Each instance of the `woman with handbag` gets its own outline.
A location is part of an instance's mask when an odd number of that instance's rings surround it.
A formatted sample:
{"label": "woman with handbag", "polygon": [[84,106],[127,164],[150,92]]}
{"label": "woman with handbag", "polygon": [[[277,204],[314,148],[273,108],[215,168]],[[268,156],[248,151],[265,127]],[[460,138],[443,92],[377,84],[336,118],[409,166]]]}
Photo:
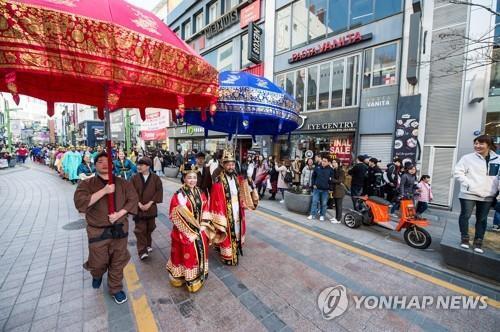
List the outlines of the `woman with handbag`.
{"label": "woman with handbag", "polygon": [[340,159],[333,159],[332,164],[333,170],[334,170],[332,182],[333,188],[333,199],[334,201],[336,214],[335,217],[330,219],[331,223],[336,224],[341,223],[342,218],[342,214],[343,200],[346,193],[346,189],[344,184],[345,178],[345,173],[342,167],[342,163]]}

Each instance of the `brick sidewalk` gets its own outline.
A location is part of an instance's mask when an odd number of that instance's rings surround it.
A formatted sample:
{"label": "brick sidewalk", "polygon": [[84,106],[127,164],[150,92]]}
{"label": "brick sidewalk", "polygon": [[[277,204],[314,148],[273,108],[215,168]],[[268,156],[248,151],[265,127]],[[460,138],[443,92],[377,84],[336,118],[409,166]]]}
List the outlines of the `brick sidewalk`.
{"label": "brick sidewalk", "polygon": [[0,211],[4,211],[0,217],[0,324],[5,331],[135,331],[143,322],[141,309],[136,306],[142,295],[154,318],[152,323],[163,331],[287,331],[294,330],[317,331],[353,331],[358,330],[381,331],[393,330],[420,331],[473,330],[494,331],[500,318],[498,310],[492,307],[485,310],[453,311],[431,310],[418,311],[356,310],[351,300],[347,313],[331,321],[324,320],[316,304],[318,294],[326,287],[341,284],[347,288],[350,295],[413,294],[448,295],[456,293],[339,247],[257,213],[249,213],[247,243],[239,267],[229,267],[220,265],[212,252],[210,259],[210,277],[202,290],[196,294],[170,287],[164,265],[170,253],[170,223],[166,215],[169,199],[178,186],[170,182],[165,182],[165,203],[161,205],[153,246],[155,250],[148,261],[138,261],[132,229],[129,238],[129,247],[132,257],[130,267],[137,271],[138,279],[126,305],[116,306],[105,291],[92,289],[89,274],[81,268],[87,254],[87,240],[82,221],[73,206],[72,197],[75,186],[61,180],[47,168],[39,166],[5,174],[0,173]]}

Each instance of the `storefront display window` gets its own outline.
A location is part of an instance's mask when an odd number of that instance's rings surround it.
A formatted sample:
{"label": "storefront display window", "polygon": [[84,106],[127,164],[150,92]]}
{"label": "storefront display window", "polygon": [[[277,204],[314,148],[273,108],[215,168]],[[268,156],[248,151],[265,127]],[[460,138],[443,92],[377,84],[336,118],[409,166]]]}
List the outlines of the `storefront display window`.
{"label": "storefront display window", "polygon": [[203,56],[205,60],[213,66],[219,71],[232,70],[232,52],[233,50],[232,45],[232,41],[210,52]]}
{"label": "storefront display window", "polygon": [[358,94],[356,93],[357,89],[354,87],[358,86],[359,71],[356,69],[358,68],[359,56],[354,56],[356,57],[351,57],[347,58],[346,71],[346,78],[345,101],[345,106],[351,106],[357,104],[357,98]]}
{"label": "storefront display window", "polygon": [[294,95],[294,72],[292,72],[287,74],[286,73],[285,90],[286,92],[292,96]]}
{"label": "storefront display window", "polygon": [[292,47],[294,47],[305,44],[307,40],[307,14],[308,10],[307,9],[305,0],[301,0],[294,3],[292,7],[292,34],[291,32],[292,40]]}
{"label": "storefront display window", "polygon": [[311,41],[321,37],[324,37],[326,32],[327,14],[327,0],[309,0],[309,27],[308,31],[309,31],[308,35],[309,41]]}
{"label": "storefront display window", "polygon": [[318,107],[320,109],[325,109],[329,108],[329,104],[330,78],[330,67],[331,63],[321,64],[320,67],[319,92],[319,96]]}
{"label": "storefront display window", "polygon": [[278,54],[291,49],[301,47],[308,41],[310,42],[367,24],[380,19],[394,15],[402,11],[403,0],[299,0],[277,11],[276,20],[276,53]]}
{"label": "storefront display window", "polygon": [[295,157],[304,158],[307,150],[313,151],[314,155],[326,154],[333,158],[339,158],[345,166],[352,163],[353,134],[320,133],[322,134],[308,134],[292,135],[290,141],[286,140],[279,140],[280,150],[279,158],[282,160],[289,159],[294,159]]}
{"label": "storefront display window", "polygon": [[365,50],[365,70],[364,74],[363,87],[366,88],[389,85],[393,85],[397,83],[397,79],[396,75],[397,71],[398,43],[394,43],[376,47],[371,49]]}
{"label": "storefront display window", "polygon": [[224,138],[216,138],[212,139],[205,139],[205,144],[204,151],[212,155],[216,152],[224,149],[226,145],[226,139]]}
{"label": "storefront display window", "polygon": [[316,110],[317,108],[317,95],[318,67],[316,66],[312,66],[308,68],[308,79],[307,92],[308,90],[306,105],[307,103],[307,110]]}

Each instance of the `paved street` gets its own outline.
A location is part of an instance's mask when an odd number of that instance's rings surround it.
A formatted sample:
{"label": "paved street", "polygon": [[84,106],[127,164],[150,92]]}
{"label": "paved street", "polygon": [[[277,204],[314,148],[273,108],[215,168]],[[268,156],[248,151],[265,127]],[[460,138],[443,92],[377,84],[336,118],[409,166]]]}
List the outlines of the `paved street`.
{"label": "paved street", "polygon": [[[210,278],[199,293],[189,294],[183,289],[175,289],[169,285],[165,266],[170,250],[170,222],[167,216],[169,196],[179,187],[174,181],[164,180],[165,195],[154,235],[153,253],[147,261],[139,261],[135,249],[135,238],[131,230],[128,243],[133,258],[124,272],[130,301],[120,306],[115,304],[105,290],[92,290],[90,274],[81,267],[87,255],[87,239],[82,218],[73,207],[73,193],[75,186],[61,180],[45,166],[30,165],[0,171],[0,325],[4,331],[232,331],[446,331],[497,331],[500,323],[500,285],[444,267],[439,257],[439,234],[443,221],[437,217],[431,230],[435,241],[429,250],[423,251],[414,250],[405,245],[400,234],[393,234],[374,228],[351,230],[344,226],[306,222],[305,218],[288,212],[277,202],[263,201],[258,211],[249,213],[247,242],[239,267],[221,266],[213,252],[210,257]],[[383,295],[429,296],[448,295],[483,295],[489,298],[487,308],[474,310],[429,308],[421,310],[397,310],[357,308],[352,298],[356,296]],[[324,288],[345,285],[349,300],[347,311],[332,320],[324,319],[317,303],[318,296]]]}

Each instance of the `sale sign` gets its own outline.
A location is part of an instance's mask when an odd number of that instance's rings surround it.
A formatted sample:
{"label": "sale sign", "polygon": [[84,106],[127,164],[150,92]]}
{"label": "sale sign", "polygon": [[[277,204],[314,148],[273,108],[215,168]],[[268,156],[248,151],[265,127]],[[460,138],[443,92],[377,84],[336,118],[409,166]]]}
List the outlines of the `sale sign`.
{"label": "sale sign", "polygon": [[342,138],[330,138],[330,146],[329,150],[331,158],[337,158],[341,160],[342,164],[346,165],[347,164],[351,164],[352,160],[352,147],[353,141],[352,137],[346,137]]}

